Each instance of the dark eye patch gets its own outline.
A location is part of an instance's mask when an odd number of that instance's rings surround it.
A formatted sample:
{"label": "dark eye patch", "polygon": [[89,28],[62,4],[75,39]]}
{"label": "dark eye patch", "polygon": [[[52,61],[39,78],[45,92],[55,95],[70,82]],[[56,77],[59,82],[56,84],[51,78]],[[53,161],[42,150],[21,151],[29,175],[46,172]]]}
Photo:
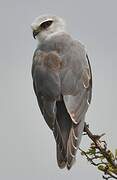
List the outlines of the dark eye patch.
{"label": "dark eye patch", "polygon": [[53,21],[51,20],[44,22],[39,26],[43,29],[46,29],[47,28],[51,25]]}

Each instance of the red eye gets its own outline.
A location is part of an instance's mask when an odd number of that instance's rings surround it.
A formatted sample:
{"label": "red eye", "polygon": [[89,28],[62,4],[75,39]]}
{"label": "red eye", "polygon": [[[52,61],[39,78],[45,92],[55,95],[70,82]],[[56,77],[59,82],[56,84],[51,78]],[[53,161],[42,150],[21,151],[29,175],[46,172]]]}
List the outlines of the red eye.
{"label": "red eye", "polygon": [[44,22],[39,26],[43,29],[46,29],[47,28],[51,25],[53,21],[51,20]]}

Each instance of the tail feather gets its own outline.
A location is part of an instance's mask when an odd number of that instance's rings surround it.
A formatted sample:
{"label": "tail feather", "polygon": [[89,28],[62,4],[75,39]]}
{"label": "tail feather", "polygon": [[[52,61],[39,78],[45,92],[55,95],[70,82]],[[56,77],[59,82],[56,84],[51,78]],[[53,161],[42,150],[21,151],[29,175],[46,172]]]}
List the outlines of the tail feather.
{"label": "tail feather", "polygon": [[56,142],[57,156],[57,161],[58,165],[60,168],[64,168],[66,166],[67,160],[67,144],[68,140],[71,127],[72,122],[68,113],[65,106],[63,99],[61,99],[61,101],[56,102],[57,111],[56,114],[57,119],[56,120],[55,124],[54,133],[53,131],[55,138]]}
{"label": "tail feather", "polygon": [[62,149],[59,145],[55,145],[57,146],[57,162],[60,169],[61,167],[61,169],[65,167],[66,165],[67,159],[66,161],[66,157],[65,159],[66,155],[64,155],[64,154],[63,150],[64,152],[63,147]]}
{"label": "tail feather", "polygon": [[66,157],[66,153],[64,140],[61,133],[60,128],[57,121],[55,121],[55,126],[53,132],[56,142],[56,147],[57,157],[57,161],[58,165],[60,168],[64,168],[66,165],[66,161],[67,161]]}
{"label": "tail feather", "polygon": [[78,124],[74,124],[74,123],[71,119],[67,111],[65,106],[64,101],[60,101],[56,103],[57,109],[56,115],[57,119],[56,119],[54,128],[53,132],[56,142],[57,160],[58,166],[61,168],[67,167],[68,170],[71,169],[71,168],[75,161],[76,157],[76,153],[79,146],[81,140],[82,134],[84,127],[84,115],[78,116]]}
{"label": "tail feather", "polygon": [[71,128],[68,141],[67,148],[67,169],[69,170],[71,168],[75,161],[76,157],[76,153],[79,146],[81,140],[82,134],[84,127],[84,119],[85,118],[81,119],[80,123],[77,125],[72,124],[72,128]]}

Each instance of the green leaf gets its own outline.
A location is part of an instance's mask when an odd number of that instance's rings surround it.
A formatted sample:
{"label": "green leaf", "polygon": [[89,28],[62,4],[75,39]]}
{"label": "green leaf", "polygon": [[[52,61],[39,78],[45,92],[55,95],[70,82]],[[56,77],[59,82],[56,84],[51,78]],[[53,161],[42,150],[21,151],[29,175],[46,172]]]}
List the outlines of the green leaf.
{"label": "green leaf", "polygon": [[111,166],[110,165],[108,170],[113,173],[117,174],[117,168],[114,168]]}
{"label": "green leaf", "polygon": [[105,171],[105,166],[103,165],[99,165],[98,168],[99,170],[104,171]]}
{"label": "green leaf", "polygon": [[106,158],[103,156],[100,157],[101,161],[102,160]]}
{"label": "green leaf", "polygon": [[117,159],[117,149],[115,149],[115,159]]}
{"label": "green leaf", "polygon": [[95,154],[96,150],[94,148],[89,150],[89,154],[91,155]]}

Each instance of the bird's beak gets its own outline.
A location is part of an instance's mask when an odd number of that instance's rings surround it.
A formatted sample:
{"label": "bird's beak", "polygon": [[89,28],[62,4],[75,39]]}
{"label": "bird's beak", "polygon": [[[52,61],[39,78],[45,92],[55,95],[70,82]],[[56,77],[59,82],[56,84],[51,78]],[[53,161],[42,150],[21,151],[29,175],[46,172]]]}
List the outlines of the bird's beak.
{"label": "bird's beak", "polygon": [[40,34],[40,29],[36,30],[33,30],[33,36],[35,40],[37,35],[39,32]]}

